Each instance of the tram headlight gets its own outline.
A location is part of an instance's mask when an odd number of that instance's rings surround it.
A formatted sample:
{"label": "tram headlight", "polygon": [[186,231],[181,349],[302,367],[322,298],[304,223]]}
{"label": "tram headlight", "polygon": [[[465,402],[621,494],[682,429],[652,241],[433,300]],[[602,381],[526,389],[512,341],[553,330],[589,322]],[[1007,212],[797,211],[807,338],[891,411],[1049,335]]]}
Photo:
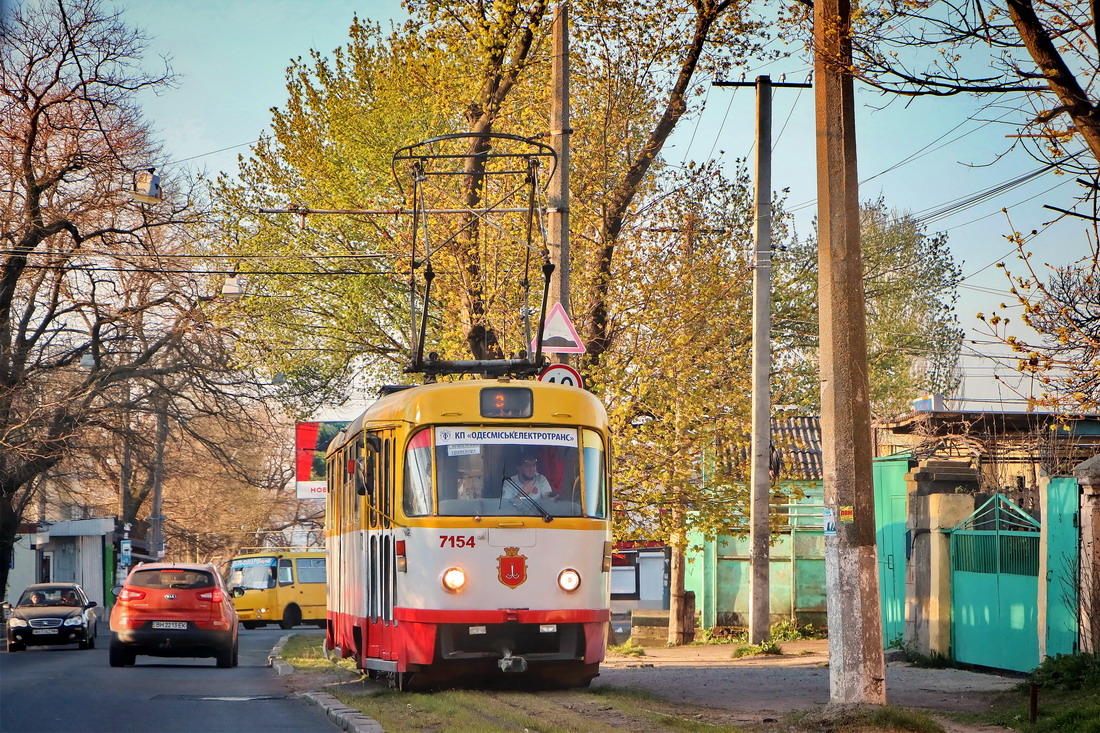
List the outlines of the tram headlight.
{"label": "tram headlight", "polygon": [[458,592],[466,585],[466,575],[464,570],[458,567],[450,567],[442,575],[442,584],[447,591],[454,592]]}
{"label": "tram headlight", "polygon": [[557,580],[559,586],[563,591],[570,592],[576,591],[579,587],[581,583],[581,579],[579,573],[574,569],[568,568],[559,573]]}

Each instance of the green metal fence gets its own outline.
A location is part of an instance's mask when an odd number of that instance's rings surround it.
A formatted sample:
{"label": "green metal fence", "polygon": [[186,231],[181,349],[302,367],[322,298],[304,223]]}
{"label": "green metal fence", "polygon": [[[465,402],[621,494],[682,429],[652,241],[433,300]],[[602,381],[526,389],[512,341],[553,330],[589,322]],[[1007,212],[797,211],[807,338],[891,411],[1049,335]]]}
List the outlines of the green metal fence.
{"label": "green metal fence", "polygon": [[[826,626],[826,595],[823,520],[820,483],[808,482],[802,488],[806,496],[803,500],[777,507],[784,521],[769,550],[769,604],[771,621],[794,620],[800,625]],[[719,626],[747,626],[750,606],[751,548],[748,535],[723,536],[711,541],[696,535],[689,538],[685,587],[694,593],[703,628]]]}

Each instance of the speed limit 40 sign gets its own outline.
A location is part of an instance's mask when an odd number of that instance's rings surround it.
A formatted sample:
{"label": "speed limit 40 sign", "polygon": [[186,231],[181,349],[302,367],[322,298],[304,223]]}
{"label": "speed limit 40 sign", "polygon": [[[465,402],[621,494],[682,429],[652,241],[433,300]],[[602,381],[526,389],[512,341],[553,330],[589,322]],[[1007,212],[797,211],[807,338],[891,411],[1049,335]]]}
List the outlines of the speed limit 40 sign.
{"label": "speed limit 40 sign", "polygon": [[554,383],[575,387],[583,389],[583,383],[579,372],[575,369],[567,365],[561,364],[554,364],[545,368],[539,375],[538,379],[543,382]]}

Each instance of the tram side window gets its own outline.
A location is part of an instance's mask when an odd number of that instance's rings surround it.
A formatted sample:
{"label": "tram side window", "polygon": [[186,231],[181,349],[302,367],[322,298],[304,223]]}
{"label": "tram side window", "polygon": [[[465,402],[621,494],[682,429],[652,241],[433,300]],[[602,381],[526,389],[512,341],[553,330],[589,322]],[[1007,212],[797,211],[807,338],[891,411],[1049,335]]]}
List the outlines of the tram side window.
{"label": "tram side window", "polygon": [[601,437],[597,432],[589,430],[583,430],[583,461],[585,476],[585,515],[596,518],[607,518],[607,484],[605,468],[605,460]]}
{"label": "tram side window", "polygon": [[344,454],[345,472],[344,481],[351,506],[352,519],[355,526],[360,526],[360,516],[361,498],[358,493],[355,477],[356,465],[361,454],[362,438],[361,436],[347,448]]}
{"label": "tram side window", "polygon": [[330,458],[326,469],[327,483],[325,499],[326,509],[326,523],[332,526],[337,526],[335,502],[335,498],[337,494],[337,488],[334,478],[337,467],[337,458]]}
{"label": "tram side window", "polygon": [[407,448],[404,468],[403,511],[408,516],[422,516],[430,514],[432,510],[432,463],[430,429],[424,429],[414,435]]}
{"label": "tram side window", "polygon": [[387,437],[383,442],[383,453],[384,473],[383,477],[381,501],[382,509],[382,525],[385,529],[390,527],[393,510],[392,502],[393,496],[392,464],[393,448],[392,441]]}
{"label": "tram side window", "polygon": [[368,509],[369,521],[368,523],[371,528],[376,528],[380,527],[380,522],[382,481],[383,463],[380,455],[376,452],[370,463],[371,478],[373,483],[373,488],[369,495]]}

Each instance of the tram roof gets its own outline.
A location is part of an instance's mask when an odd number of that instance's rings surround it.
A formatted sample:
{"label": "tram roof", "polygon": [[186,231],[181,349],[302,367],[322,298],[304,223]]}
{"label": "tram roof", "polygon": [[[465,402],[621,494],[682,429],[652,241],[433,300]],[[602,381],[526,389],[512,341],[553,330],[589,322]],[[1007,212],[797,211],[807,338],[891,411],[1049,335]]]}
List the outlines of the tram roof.
{"label": "tram roof", "polygon": [[590,426],[607,431],[607,414],[600,400],[588,391],[574,387],[532,380],[492,379],[466,380],[440,382],[399,389],[383,389],[383,395],[340,432],[330,443],[330,449],[341,446],[348,435],[356,434],[366,423],[461,424],[514,424],[517,420],[510,418],[487,418],[480,415],[479,397],[482,389],[506,386],[531,388],[534,394],[533,415],[521,422],[536,424],[574,424]]}

